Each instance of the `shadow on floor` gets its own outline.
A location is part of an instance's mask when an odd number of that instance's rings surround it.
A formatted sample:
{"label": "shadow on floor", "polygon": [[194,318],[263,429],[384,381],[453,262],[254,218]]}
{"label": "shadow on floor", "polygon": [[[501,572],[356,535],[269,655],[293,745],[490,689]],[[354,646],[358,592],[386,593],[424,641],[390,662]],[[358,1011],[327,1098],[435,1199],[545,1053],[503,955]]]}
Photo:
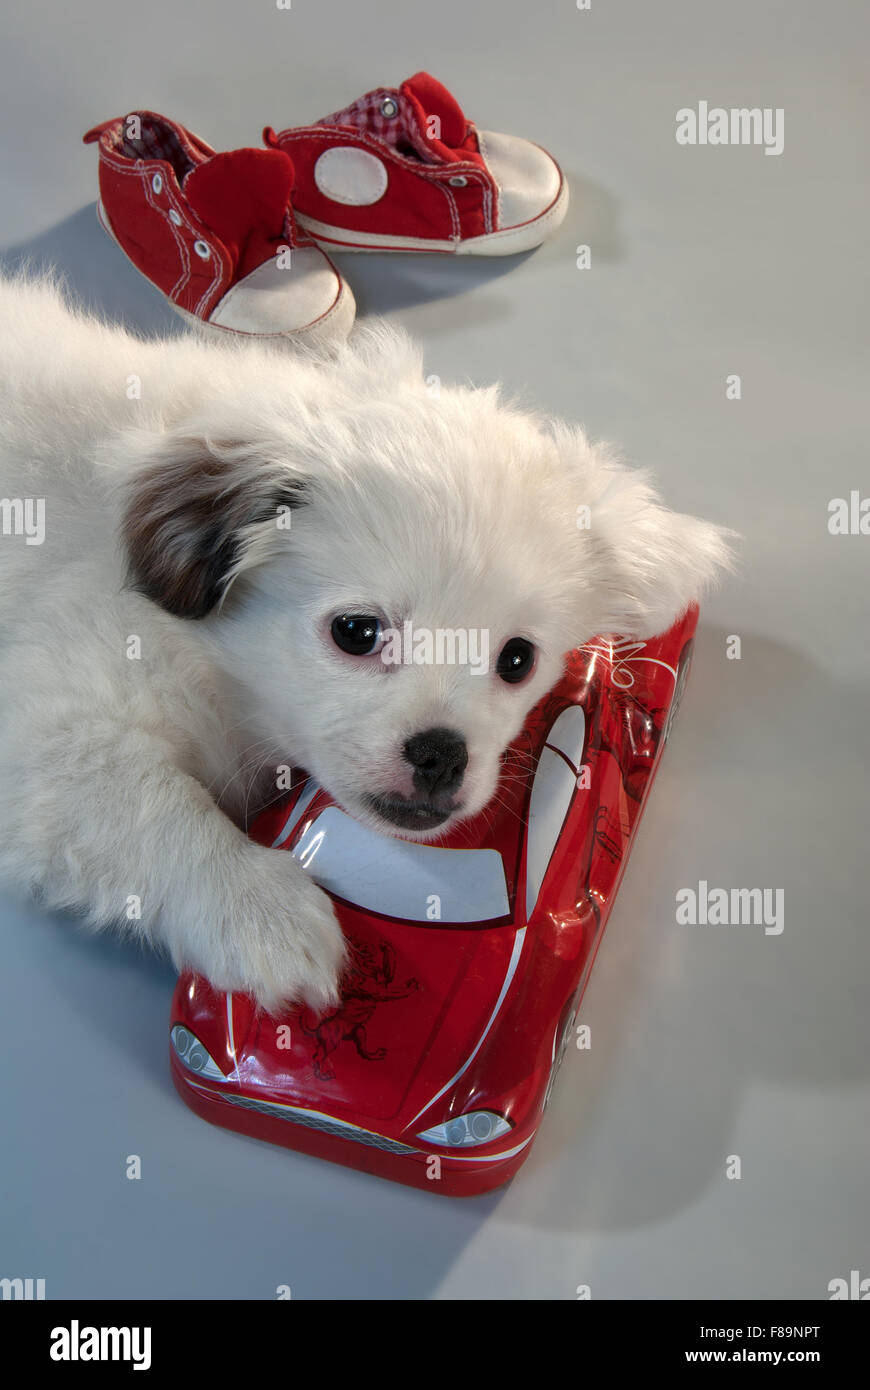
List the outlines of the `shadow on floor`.
{"label": "shadow on floor", "polygon": [[[513,272],[527,273],[526,263],[534,260],[544,267],[553,257],[561,260],[579,244],[591,245],[593,259],[608,262],[621,259],[624,251],[618,224],[618,203],[603,187],[583,178],[571,176],[572,199],[566,219],[555,240],[535,250],[504,258],[410,253],[341,253],[334,259],[354,291],[359,315],[388,314],[441,300],[448,301],[494,284]],[[0,267],[10,273],[27,266],[36,272],[54,268],[63,276],[74,296],[102,315],[146,336],[178,335],[185,327],[158,290],[133,268],[120,249],[102,232],[93,202],[34,237],[0,251]],[[478,318],[488,317],[485,302],[479,299],[474,310]]]}

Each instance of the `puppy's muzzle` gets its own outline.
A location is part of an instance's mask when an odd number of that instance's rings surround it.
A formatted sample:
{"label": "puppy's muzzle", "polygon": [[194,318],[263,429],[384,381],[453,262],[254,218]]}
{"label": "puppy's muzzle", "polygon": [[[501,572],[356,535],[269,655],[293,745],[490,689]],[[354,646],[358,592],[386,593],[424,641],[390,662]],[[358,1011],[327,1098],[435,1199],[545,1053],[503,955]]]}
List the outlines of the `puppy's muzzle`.
{"label": "puppy's muzzle", "polygon": [[413,766],[412,783],[420,797],[381,796],[373,798],[371,804],[378,814],[393,824],[403,829],[431,830],[444,823],[457,808],[455,797],[461,785],[468,762],[467,746],[462,736],[449,729],[433,728],[410,737],[403,746],[403,757]]}

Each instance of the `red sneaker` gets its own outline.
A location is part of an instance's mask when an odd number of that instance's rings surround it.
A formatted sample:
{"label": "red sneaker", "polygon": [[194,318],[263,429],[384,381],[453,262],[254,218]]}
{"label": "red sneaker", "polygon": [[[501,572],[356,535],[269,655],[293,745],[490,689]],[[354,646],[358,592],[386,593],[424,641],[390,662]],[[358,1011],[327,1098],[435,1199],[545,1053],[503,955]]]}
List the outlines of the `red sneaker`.
{"label": "red sneaker", "polygon": [[276,134],[269,126],[264,132],[265,144],[290,154],[298,173],[293,202],[300,222],[321,242],[345,250],[433,251],[485,255],[508,255],[537,246],[558,228],[568,207],[568,185],[558,165],[544,149],[519,137],[480,131],[468,120],[454,97],[430,75],[421,71],[396,90],[379,88],[313,125]]}
{"label": "red sneaker", "polygon": [[99,141],[99,220],[135,266],[167,297],[173,308],[185,317],[229,333],[313,341],[347,338],[356,310],[352,292],[326,255],[297,225],[290,199],[294,178],[293,162],[281,151],[248,148],[218,154],[197,137],[166,117],[144,110],[102,123],[85,134],[84,143]]}

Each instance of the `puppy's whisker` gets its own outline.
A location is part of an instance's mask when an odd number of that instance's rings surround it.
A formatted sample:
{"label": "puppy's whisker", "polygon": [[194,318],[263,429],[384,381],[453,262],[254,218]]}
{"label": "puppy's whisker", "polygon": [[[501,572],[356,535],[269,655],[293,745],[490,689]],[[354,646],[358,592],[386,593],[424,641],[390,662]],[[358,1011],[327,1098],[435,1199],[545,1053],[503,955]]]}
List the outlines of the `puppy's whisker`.
{"label": "puppy's whisker", "polygon": [[521,824],[525,824],[524,817],[520,814],[501,797],[496,793],[490,804],[491,807],[498,806],[505,812],[511,816]]}
{"label": "puppy's whisker", "polygon": [[[231,784],[261,753],[264,747],[273,741],[263,738],[242,751],[241,756],[242,760],[235,768],[223,785],[219,794],[215,799],[220,800],[226,790]],[[206,790],[211,793],[217,782],[217,776],[210,783],[206,784]]]}
{"label": "puppy's whisker", "polygon": [[[244,751],[244,761],[240,763],[223,785],[215,800],[220,804],[229,788],[236,779],[242,776],[255,764],[259,763],[254,779],[259,775],[259,771],[268,763],[270,755],[277,757],[274,741],[263,738]],[[214,779],[206,789],[210,792],[215,784]]]}
{"label": "puppy's whisker", "polygon": [[249,724],[256,723],[263,723],[261,718],[258,714],[253,714],[225,727],[225,733],[229,734],[233,733]]}
{"label": "puppy's whisker", "polygon": [[[251,794],[258,781],[260,772],[266,767],[269,761],[269,755],[268,752],[259,765],[248,786],[245,798],[245,803],[243,813],[243,823],[246,831],[249,823],[249,806]],[[283,793],[283,789],[279,789],[278,795],[265,804],[272,804],[272,800],[277,800]],[[265,807],[259,804],[256,809],[258,813]]]}

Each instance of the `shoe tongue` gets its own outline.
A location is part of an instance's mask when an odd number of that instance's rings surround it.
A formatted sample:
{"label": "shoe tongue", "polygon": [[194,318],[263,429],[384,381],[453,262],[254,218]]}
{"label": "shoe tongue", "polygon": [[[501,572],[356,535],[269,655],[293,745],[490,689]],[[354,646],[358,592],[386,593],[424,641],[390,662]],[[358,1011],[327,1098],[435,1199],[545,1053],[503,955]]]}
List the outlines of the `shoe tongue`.
{"label": "shoe tongue", "polygon": [[245,261],[258,253],[265,243],[283,237],[288,204],[294,181],[294,169],[290,157],[278,150],[241,149],[217,154],[198,165],[186,176],[183,186],[185,195],[194,211],[209,228],[217,234],[230,253],[237,268],[246,270]]}
{"label": "shoe tongue", "polygon": [[416,100],[426,117],[435,116],[440,120],[440,142],[451,149],[459,148],[466,138],[467,119],[457,101],[445,87],[427,72],[419,72],[402,84],[402,91]]}

